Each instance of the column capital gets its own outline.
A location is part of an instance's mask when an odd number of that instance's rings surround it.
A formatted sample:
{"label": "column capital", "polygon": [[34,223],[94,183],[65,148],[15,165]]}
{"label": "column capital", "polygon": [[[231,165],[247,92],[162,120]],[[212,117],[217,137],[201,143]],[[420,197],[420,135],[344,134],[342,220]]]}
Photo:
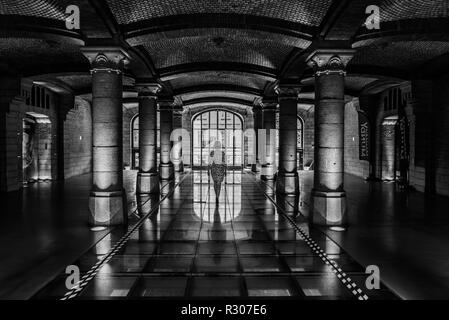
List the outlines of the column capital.
{"label": "column capital", "polygon": [[254,97],[252,108],[253,112],[256,111],[260,111],[262,107],[262,98],[258,97],[256,97],[255,99]]}
{"label": "column capital", "polygon": [[278,106],[278,101],[276,98],[272,97],[273,98],[269,97],[271,98],[263,98],[261,101],[261,106],[264,111],[267,110],[276,110]]}
{"label": "column capital", "polygon": [[300,84],[291,82],[283,82],[281,81],[274,89],[275,91],[278,95],[279,100],[284,99],[298,99],[300,94],[301,88]]}
{"label": "column capital", "polygon": [[159,83],[153,82],[136,82],[135,87],[138,93],[138,97],[141,98],[157,98],[157,94],[161,91],[162,87]]}
{"label": "column capital", "polygon": [[89,46],[81,48],[82,54],[89,60],[91,67],[91,73],[102,72],[109,72],[122,73],[124,66],[128,64],[130,60],[130,56],[128,54],[123,48],[115,46]]}
{"label": "column capital", "polygon": [[160,97],[160,98],[158,101],[159,109],[160,111],[164,111],[173,110],[175,101],[173,98],[174,97]]}
{"label": "column capital", "polygon": [[345,70],[347,65],[352,58],[354,54],[355,50],[351,49],[317,49],[307,58],[307,62],[310,67],[313,67],[316,76],[320,76],[324,74],[339,74],[344,75],[346,74]]}
{"label": "column capital", "polygon": [[183,106],[179,104],[176,104],[176,102],[173,106],[173,111],[175,112],[182,113],[184,110]]}

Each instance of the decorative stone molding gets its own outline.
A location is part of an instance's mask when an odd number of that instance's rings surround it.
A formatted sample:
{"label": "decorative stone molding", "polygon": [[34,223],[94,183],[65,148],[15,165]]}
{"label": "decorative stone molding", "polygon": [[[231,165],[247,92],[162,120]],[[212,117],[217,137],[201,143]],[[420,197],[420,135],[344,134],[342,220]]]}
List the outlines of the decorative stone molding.
{"label": "decorative stone molding", "polygon": [[346,74],[345,70],[347,65],[352,58],[354,54],[355,50],[349,49],[320,49],[315,51],[307,58],[307,62],[309,66],[313,68],[316,76],[335,74],[345,75]]}
{"label": "decorative stone molding", "polygon": [[119,47],[85,47],[81,49],[82,54],[89,60],[91,67],[91,73],[102,72],[109,72],[122,73],[123,69],[130,62],[130,58],[126,51]]}
{"label": "decorative stone molding", "polygon": [[278,107],[278,100],[274,98],[263,98],[265,99],[261,100],[261,104],[260,106],[264,109],[262,110],[267,110],[271,109],[276,110]]}

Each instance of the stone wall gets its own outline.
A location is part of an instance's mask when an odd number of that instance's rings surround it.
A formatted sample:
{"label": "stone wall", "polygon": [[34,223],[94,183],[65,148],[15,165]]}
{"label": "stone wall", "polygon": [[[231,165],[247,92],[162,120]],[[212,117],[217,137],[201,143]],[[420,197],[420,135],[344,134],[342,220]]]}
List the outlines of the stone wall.
{"label": "stone wall", "polygon": [[433,95],[434,129],[433,142],[435,146],[434,150],[435,182],[435,190],[437,194],[445,195],[449,195],[449,116],[449,74],[437,79],[435,79],[433,83]]}
{"label": "stone wall", "polygon": [[132,121],[134,117],[138,112],[137,104],[135,107],[124,107],[123,110],[123,161],[124,167],[132,167],[131,140],[131,129]]}

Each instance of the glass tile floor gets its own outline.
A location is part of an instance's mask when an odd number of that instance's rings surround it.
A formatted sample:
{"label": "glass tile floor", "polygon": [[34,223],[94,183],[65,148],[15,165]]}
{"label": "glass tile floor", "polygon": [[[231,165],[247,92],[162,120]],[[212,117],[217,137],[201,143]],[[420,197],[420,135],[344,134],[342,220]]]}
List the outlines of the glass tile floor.
{"label": "glass tile floor", "polygon": [[[218,204],[216,203],[213,186],[205,172],[193,171],[177,177],[176,186],[172,184],[164,186],[161,199],[140,199],[146,212],[138,212],[142,218],[132,218],[127,229],[119,228],[114,229],[74,263],[81,271],[81,280],[78,287],[71,290],[66,289],[67,276],[64,271],[38,293],[34,299],[59,299],[63,298],[90,299],[124,299],[198,297],[206,298],[217,297],[278,297],[296,299],[397,299],[390,290],[382,285],[380,290],[366,290],[365,284],[366,275],[363,268],[323,233],[309,226],[306,219],[298,213],[291,215],[287,207],[294,208],[288,199],[275,199],[268,195],[267,186],[250,173],[231,172],[231,182],[223,185]],[[285,200],[283,206],[275,205],[276,201]]]}

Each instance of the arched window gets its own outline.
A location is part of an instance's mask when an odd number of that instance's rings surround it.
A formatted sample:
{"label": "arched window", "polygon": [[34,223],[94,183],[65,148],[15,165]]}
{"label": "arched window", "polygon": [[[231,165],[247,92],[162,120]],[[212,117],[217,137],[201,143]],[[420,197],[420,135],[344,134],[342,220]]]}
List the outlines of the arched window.
{"label": "arched window", "polygon": [[41,97],[41,91],[39,87],[37,87],[35,88],[36,92],[36,102],[35,106],[38,107],[40,107]]}
{"label": "arched window", "polygon": [[45,89],[43,88],[41,88],[41,102],[40,104],[41,108],[46,108],[45,103]]}
{"label": "arched window", "polygon": [[196,115],[192,120],[193,136],[193,166],[199,168],[208,166],[209,157],[210,153],[213,149],[213,143],[217,140],[221,142],[226,154],[227,167],[242,168],[243,162],[243,122],[240,116],[230,111],[215,109],[217,110],[205,111]]}
{"label": "arched window", "polygon": [[45,108],[48,109],[50,108],[50,97],[47,93],[45,96]]}
{"label": "arched window", "polygon": [[34,106],[35,106],[36,93],[36,89],[34,85],[33,84],[31,91],[31,105]]}

